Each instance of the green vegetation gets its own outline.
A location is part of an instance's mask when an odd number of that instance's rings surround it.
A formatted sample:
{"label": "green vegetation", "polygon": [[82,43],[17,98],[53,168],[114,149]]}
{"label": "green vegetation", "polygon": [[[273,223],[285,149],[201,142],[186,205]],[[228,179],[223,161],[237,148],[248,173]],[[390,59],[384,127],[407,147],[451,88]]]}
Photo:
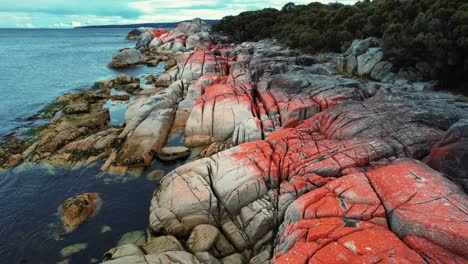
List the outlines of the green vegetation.
{"label": "green vegetation", "polygon": [[62,101],[58,102],[54,102],[50,104],[40,111],[40,118],[52,118],[55,114],[61,110],[71,102],[68,101]]}
{"label": "green vegetation", "polygon": [[250,41],[273,37],[292,48],[298,48],[311,53],[322,51],[343,52],[354,39],[372,36],[383,39],[387,56],[398,66],[415,66],[427,78],[438,79],[445,88],[454,88],[453,85],[466,85],[468,72],[468,3],[464,0],[365,0],[352,5],[311,3],[307,5],[295,5],[291,3],[285,5],[282,10],[266,9],[241,13],[237,16],[229,16],[222,19],[219,24],[213,26],[214,30],[230,35],[236,41]]}
{"label": "green vegetation", "polygon": [[27,133],[25,142],[25,147],[27,147],[40,140],[41,138],[41,133],[47,126],[48,125],[44,125],[42,126],[34,127],[30,129]]}
{"label": "green vegetation", "polygon": [[76,117],[75,117],[71,115],[65,115],[65,119],[69,122],[75,122],[77,120]]}

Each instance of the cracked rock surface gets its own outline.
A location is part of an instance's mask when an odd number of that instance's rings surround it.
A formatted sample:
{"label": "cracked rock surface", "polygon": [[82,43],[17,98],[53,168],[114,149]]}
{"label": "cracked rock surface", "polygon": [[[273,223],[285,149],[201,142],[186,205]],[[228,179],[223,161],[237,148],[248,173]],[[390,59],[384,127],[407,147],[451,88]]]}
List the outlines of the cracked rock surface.
{"label": "cracked rock surface", "polygon": [[[325,66],[313,66],[315,62],[300,65],[297,53],[265,48],[266,44],[253,44],[245,51],[239,46],[238,60],[231,63],[230,74],[212,85],[202,89],[188,119],[186,129],[186,144],[201,145],[232,140],[234,147],[184,165],[165,176],[155,193],[150,208],[150,230],[153,235],[170,234],[183,241],[192,236],[199,226],[209,225],[216,228],[236,252],[209,252],[213,256],[221,260],[235,253],[240,254],[244,263],[366,263],[386,262],[409,263],[464,263],[467,256],[467,197],[463,189],[443,175],[417,160],[437,159],[437,149],[449,143],[464,140],[462,125],[468,112],[457,104],[457,98],[449,94],[411,90],[402,91],[399,87],[377,82],[362,82],[344,77]],[[264,60],[261,64],[252,63],[259,55]],[[243,125],[246,121],[254,120],[250,126]],[[245,130],[239,137],[239,127]]]}
{"label": "cracked rock surface", "polygon": [[[340,55],[332,54],[305,55],[296,50],[284,48],[273,40],[229,45],[214,44],[205,23],[196,19],[189,23],[183,23],[173,31],[137,30],[131,34],[139,37],[137,48],[171,52],[175,61],[165,73],[152,77],[155,89],[136,93],[125,115],[125,127],[98,134],[84,133],[86,140],[67,144],[66,150],[71,151],[82,145],[100,143],[108,158],[102,169],[116,172],[135,167],[148,167],[171,135],[185,135],[185,146],[199,150],[190,162],[177,168],[163,177],[151,200],[147,243],[143,247],[128,245],[111,250],[105,255],[108,263],[440,263],[468,263],[468,198],[465,192],[467,175],[468,104],[453,94],[429,91],[434,83],[403,79],[405,69],[398,70],[386,60],[377,38],[354,42],[348,53]],[[371,76],[374,81],[366,81],[344,73],[344,69],[362,76]],[[38,150],[46,147],[40,142]]]}

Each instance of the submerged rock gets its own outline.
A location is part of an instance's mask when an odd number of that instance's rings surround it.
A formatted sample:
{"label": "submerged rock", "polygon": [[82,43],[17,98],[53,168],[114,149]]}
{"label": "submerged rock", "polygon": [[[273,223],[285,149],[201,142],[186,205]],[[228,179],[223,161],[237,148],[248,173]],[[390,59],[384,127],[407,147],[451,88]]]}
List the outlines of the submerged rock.
{"label": "submerged rock", "polygon": [[163,170],[157,170],[153,171],[149,173],[148,172],[147,179],[153,181],[160,180],[165,173]]}
{"label": "submerged rock", "polygon": [[84,193],[66,200],[60,205],[59,210],[62,215],[62,219],[65,225],[72,228],[76,227],[87,221],[90,217],[96,214],[99,210],[102,203],[101,199],[97,193]]}
{"label": "submerged rock", "polygon": [[134,232],[129,232],[124,234],[119,241],[118,240],[117,246],[122,246],[128,244],[133,244],[138,246],[142,246],[145,242],[145,235],[143,231],[132,231]]}
{"label": "submerged rock", "polygon": [[76,244],[63,248],[60,252],[61,256],[66,258],[71,256],[72,255],[80,252],[84,250],[88,247],[88,244],[86,243],[79,243],[81,244]]}
{"label": "submerged rock", "polygon": [[107,225],[103,225],[101,228],[101,233],[105,233],[113,231],[112,230],[112,228],[111,227]]}

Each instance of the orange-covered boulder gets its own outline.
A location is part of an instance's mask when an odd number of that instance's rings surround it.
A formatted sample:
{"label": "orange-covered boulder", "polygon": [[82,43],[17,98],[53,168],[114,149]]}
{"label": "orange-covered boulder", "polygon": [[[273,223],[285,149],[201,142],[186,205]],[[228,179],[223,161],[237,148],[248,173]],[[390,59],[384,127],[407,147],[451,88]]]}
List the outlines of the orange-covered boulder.
{"label": "orange-covered boulder", "polygon": [[164,29],[152,28],[147,30],[147,31],[153,35],[155,37],[161,37],[162,35],[167,33],[168,31]]}
{"label": "orange-covered boulder", "polygon": [[468,259],[468,198],[462,189],[443,176],[422,163],[412,160],[395,163],[366,173],[373,187],[380,198],[388,214],[389,224],[392,231],[402,238],[412,235],[424,238],[432,243]]}
{"label": "orange-covered boulder", "polygon": [[344,218],[331,217],[318,219],[300,221],[288,227],[288,228],[280,239],[277,247],[278,253],[271,263],[325,263],[329,264],[338,263],[358,263],[362,264],[367,263],[417,263],[426,264],[425,260],[406,245],[394,234],[389,230],[385,228],[366,221],[361,221]]}
{"label": "orange-covered boulder", "polygon": [[350,219],[368,221],[382,226],[387,227],[385,211],[378,196],[375,193],[365,174],[363,173],[355,173],[332,180],[322,187],[304,194],[299,197],[289,206],[286,212],[284,225],[288,225],[288,222],[297,221],[304,219],[316,219],[330,217],[344,217]]}

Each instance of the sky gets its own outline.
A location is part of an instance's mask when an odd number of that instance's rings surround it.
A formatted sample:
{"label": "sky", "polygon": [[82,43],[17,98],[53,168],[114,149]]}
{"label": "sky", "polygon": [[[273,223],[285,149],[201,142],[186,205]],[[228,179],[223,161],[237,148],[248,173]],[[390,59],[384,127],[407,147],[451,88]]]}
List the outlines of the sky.
{"label": "sky", "polygon": [[[164,22],[174,22],[199,17],[205,19],[219,19],[228,15],[236,15],[241,12],[249,10],[256,10],[268,7],[279,9],[287,3],[306,4],[313,0],[269,0],[233,0],[229,1],[217,0],[194,0],[190,1],[184,0],[0,0],[0,28],[63,28],[90,25],[125,24]],[[315,0],[322,3],[339,2],[346,4],[353,4],[356,0]]]}

